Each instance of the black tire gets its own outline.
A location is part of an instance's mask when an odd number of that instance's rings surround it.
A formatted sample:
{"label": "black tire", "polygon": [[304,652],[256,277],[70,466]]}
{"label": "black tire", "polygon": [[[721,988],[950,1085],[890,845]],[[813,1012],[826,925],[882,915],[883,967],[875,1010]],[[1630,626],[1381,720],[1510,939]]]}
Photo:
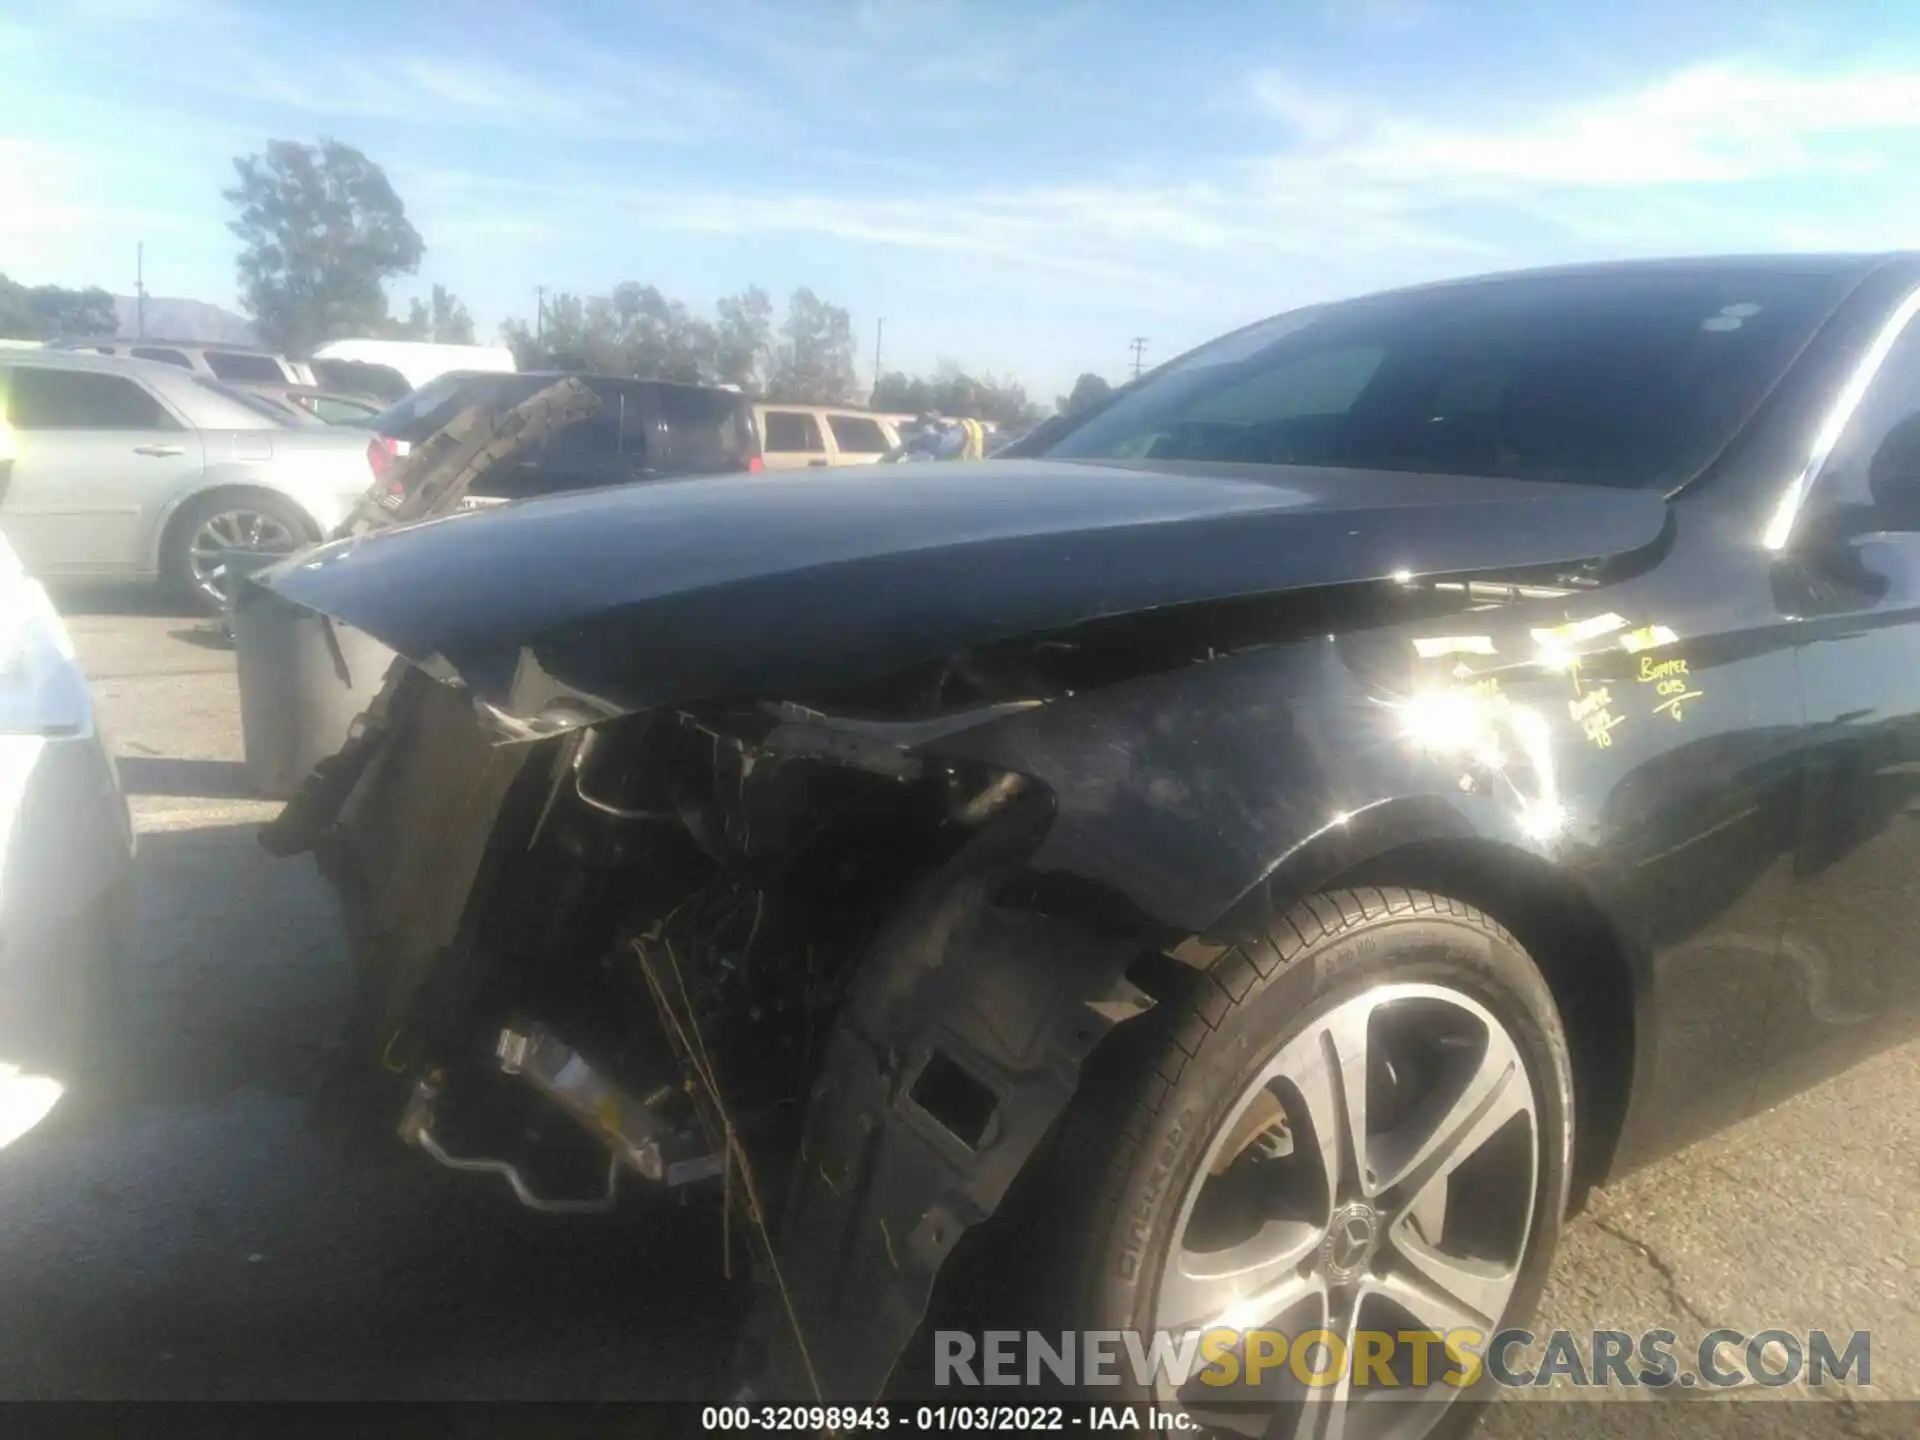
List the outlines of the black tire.
{"label": "black tire", "polygon": [[[1501,1328],[1530,1318],[1550,1269],[1568,1199],[1573,1135],[1571,1066],[1560,1017],[1541,974],[1510,934],[1486,916],[1458,901],[1417,891],[1370,889],[1317,895],[1280,918],[1266,943],[1229,949],[1201,973],[1178,967],[1155,1011],[1120,1031],[1089,1063],[1083,1084],[1048,1153],[1011,1197],[1005,1239],[1025,1274],[1045,1273],[1031,1302],[1017,1307],[1048,1330],[1153,1330],[1156,1295],[1181,1207],[1209,1143],[1265,1064],[1323,1016],[1383,985],[1426,985],[1463,994],[1498,1019],[1525,1065],[1536,1107],[1531,1219]],[[1480,1396],[1469,1390],[1468,1399],[1435,1409],[1435,1435],[1458,1434],[1471,1425]],[[1085,1396],[1107,1400],[1154,1398],[1124,1385]]]}
{"label": "black tire", "polygon": [[219,598],[207,592],[194,573],[192,550],[195,536],[207,522],[225,512],[248,511],[274,522],[292,539],[295,550],[317,542],[318,536],[310,520],[294,502],[267,491],[215,492],[198,497],[184,505],[169,524],[160,560],[161,585],[168,598],[210,614],[221,614],[224,608]]}

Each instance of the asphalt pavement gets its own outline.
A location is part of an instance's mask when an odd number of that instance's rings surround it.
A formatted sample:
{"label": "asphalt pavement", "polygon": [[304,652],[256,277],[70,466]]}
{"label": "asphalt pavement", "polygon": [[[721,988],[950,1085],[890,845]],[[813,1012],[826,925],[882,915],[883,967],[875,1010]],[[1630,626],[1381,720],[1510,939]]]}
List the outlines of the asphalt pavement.
{"label": "asphalt pavement", "polygon": [[[111,1114],[59,1117],[0,1156],[0,1398],[718,1399],[735,1294],[720,1275],[718,1226],[699,1210],[659,1206],[583,1223],[526,1213],[492,1182],[442,1173],[404,1153],[380,1171],[349,1169],[302,1130],[300,1093],[345,995],[345,961],[331,897],[306,860],[273,861],[252,835],[275,808],[247,795],[233,658],[194,620],[162,613],[140,595],[61,596],[140,830],[142,1094]],[[1866,1436],[1920,1434],[1920,1409],[1866,1402],[1920,1396],[1920,1043],[1910,1044],[1606,1189],[1570,1227],[1536,1328],[1872,1332],[1872,1387],[1806,1406],[1738,1406],[1739,1429]],[[1672,1433],[1641,1404],[1576,1410],[1551,1400],[1495,1407],[1486,1431],[1499,1435]]]}

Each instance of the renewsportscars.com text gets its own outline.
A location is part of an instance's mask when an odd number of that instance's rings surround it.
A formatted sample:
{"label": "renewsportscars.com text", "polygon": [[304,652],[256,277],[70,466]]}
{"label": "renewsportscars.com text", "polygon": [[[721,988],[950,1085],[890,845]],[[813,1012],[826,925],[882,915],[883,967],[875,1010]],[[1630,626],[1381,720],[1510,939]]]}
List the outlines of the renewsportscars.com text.
{"label": "renewsportscars.com text", "polygon": [[1484,1380],[1506,1388],[1708,1388],[1870,1385],[1871,1334],[1860,1330],[1836,1338],[1823,1331],[1718,1329],[1685,1343],[1674,1330],[1535,1333],[1514,1328],[1488,1336],[1484,1331],[1361,1330],[1349,1340],[1331,1331],[1221,1330],[1203,1331],[935,1332],[934,1381],[937,1387],[1150,1386],[1160,1380],[1179,1388],[1194,1380],[1224,1390],[1255,1389],[1288,1375],[1300,1385],[1317,1388],[1348,1382],[1353,1388],[1418,1390],[1439,1384],[1464,1389]]}

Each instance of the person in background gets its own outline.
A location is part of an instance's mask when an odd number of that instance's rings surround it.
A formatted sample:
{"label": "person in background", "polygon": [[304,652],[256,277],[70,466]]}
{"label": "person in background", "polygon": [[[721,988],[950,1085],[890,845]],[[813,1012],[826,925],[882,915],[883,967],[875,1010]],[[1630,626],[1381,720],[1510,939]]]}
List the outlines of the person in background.
{"label": "person in background", "polygon": [[958,458],[964,460],[980,460],[985,458],[985,434],[984,427],[978,419],[971,417],[961,419],[960,426],[963,436]]}

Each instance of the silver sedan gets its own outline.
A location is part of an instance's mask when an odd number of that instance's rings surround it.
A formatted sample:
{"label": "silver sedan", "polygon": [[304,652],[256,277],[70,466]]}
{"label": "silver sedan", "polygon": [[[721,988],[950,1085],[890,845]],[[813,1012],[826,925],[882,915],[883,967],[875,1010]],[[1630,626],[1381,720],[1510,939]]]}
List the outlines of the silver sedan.
{"label": "silver sedan", "polygon": [[70,352],[0,350],[0,408],[14,430],[16,457],[0,508],[0,531],[35,577],[157,580],[176,596],[217,611],[226,600],[228,551],[290,553],[320,539],[344,518],[372,481],[365,434],[292,418],[272,403],[213,379],[168,365]]}

